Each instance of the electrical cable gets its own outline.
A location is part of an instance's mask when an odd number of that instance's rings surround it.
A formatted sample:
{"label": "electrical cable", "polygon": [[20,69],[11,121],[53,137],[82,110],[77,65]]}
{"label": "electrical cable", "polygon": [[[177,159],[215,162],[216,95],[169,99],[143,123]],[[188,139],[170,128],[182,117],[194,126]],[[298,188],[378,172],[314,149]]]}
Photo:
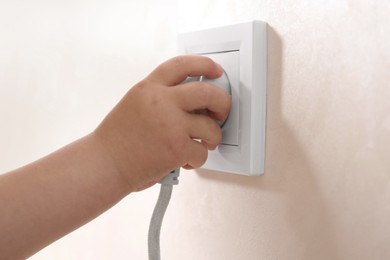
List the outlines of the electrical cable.
{"label": "electrical cable", "polygon": [[[155,207],[153,213],[150,223],[148,235],[148,248],[149,260],[160,260],[160,232],[163,219],[165,213],[169,203],[172,194],[173,186],[178,184],[178,178],[180,174],[180,169],[176,169],[172,171],[159,182],[161,185],[159,196]],[[208,82],[216,85],[227,92],[231,96],[231,87],[229,78],[224,70],[222,77],[215,79],[209,79],[206,77],[189,77],[182,83],[197,81]],[[222,122],[217,122],[221,128],[226,120]]]}
{"label": "electrical cable", "polygon": [[173,186],[178,184],[178,178],[180,174],[180,169],[176,169],[172,171],[159,182],[161,185],[159,196],[150,222],[148,236],[148,248],[149,260],[160,260],[160,232],[164,215],[168,206],[171,197]]}

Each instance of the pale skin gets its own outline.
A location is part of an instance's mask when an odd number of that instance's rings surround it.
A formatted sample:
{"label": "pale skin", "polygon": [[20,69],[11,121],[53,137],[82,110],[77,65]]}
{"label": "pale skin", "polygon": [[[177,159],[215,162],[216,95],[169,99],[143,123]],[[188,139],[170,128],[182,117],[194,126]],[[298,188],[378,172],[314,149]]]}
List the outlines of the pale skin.
{"label": "pale skin", "polygon": [[[198,168],[206,161],[208,150],[213,150],[220,143],[222,136],[221,130],[214,120],[222,120],[226,118],[230,107],[230,96],[217,87],[207,83],[195,82],[180,84],[188,76],[205,76],[216,79],[222,75],[222,68],[208,58],[195,56],[179,56],[165,62],[159,66],[143,80],[134,86],[113,109],[92,133],[35,162],[0,176],[0,203],[1,207],[0,222],[0,259],[25,259],[56,240],[83,225],[108,209],[132,192],[139,191],[152,186],[173,169],[180,167],[188,169]],[[208,115],[193,112],[201,109],[208,109]]]}

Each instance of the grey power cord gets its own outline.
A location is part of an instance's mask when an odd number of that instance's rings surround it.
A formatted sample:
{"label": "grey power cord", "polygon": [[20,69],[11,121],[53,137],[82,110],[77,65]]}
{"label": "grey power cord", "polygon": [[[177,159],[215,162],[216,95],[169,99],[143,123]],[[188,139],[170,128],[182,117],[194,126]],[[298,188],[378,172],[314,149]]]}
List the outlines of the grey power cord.
{"label": "grey power cord", "polygon": [[[160,232],[163,218],[171,197],[173,186],[178,184],[178,178],[180,174],[180,169],[176,169],[172,171],[160,181],[161,187],[159,197],[154,210],[151,220],[149,228],[148,239],[148,248],[149,260],[160,260]],[[221,88],[231,95],[231,90],[230,81],[225,71],[224,71],[222,76],[217,79],[209,79],[206,77],[188,77],[183,83],[195,81],[199,81],[206,82],[213,84]],[[217,122],[221,128],[226,120],[222,122]]]}
{"label": "grey power cord", "polygon": [[172,192],[173,186],[178,184],[178,178],[180,174],[180,170],[179,168],[172,171],[159,182],[161,185],[159,196],[155,207],[153,213],[150,223],[148,235],[148,248],[149,260],[160,260],[160,232],[163,218],[170,200]]}

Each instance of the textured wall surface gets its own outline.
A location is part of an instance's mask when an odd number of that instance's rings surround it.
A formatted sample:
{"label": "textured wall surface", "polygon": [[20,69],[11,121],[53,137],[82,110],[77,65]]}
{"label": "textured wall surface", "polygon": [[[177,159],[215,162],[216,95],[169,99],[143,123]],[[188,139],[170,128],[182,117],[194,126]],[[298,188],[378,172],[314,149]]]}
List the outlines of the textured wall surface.
{"label": "textured wall surface", "polygon": [[[250,178],[205,171],[183,172],[180,185],[176,188],[162,228],[162,255],[164,259],[212,260],[217,259],[277,260],[314,259],[386,259],[390,258],[390,92],[390,5],[387,1],[305,0],[291,1],[217,0],[123,1],[119,0],[21,1],[2,0],[0,4],[0,171],[4,172],[38,158],[92,130],[126,91],[161,62],[176,54],[176,33],[257,19],[268,22],[268,104],[266,172],[262,177]],[[146,240],[148,224],[158,193],[157,187],[131,195],[101,217],[53,244],[36,255],[31,259],[147,259]]]}

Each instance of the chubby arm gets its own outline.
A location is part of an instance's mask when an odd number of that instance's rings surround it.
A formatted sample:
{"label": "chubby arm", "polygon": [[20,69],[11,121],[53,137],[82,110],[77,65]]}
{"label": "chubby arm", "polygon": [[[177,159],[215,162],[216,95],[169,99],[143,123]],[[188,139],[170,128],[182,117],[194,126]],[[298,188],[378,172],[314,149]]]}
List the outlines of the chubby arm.
{"label": "chubby arm", "polygon": [[[207,158],[207,151],[215,148],[221,140],[222,134],[214,119],[222,120],[226,117],[230,107],[230,97],[222,90],[210,84],[198,82],[180,84],[186,77],[204,75],[210,78],[216,78],[222,75],[222,69],[208,58],[192,56],[180,56],[167,61],[159,66],[146,78],[133,87],[95,130],[90,134],[35,162],[0,176],[0,203],[1,207],[0,222],[0,255],[2,259],[21,259],[26,258],[61,237],[83,225],[111,207],[128,194],[152,186],[171,170],[181,166],[188,169],[200,167]],[[209,109],[209,116],[192,112],[200,109]]]}

